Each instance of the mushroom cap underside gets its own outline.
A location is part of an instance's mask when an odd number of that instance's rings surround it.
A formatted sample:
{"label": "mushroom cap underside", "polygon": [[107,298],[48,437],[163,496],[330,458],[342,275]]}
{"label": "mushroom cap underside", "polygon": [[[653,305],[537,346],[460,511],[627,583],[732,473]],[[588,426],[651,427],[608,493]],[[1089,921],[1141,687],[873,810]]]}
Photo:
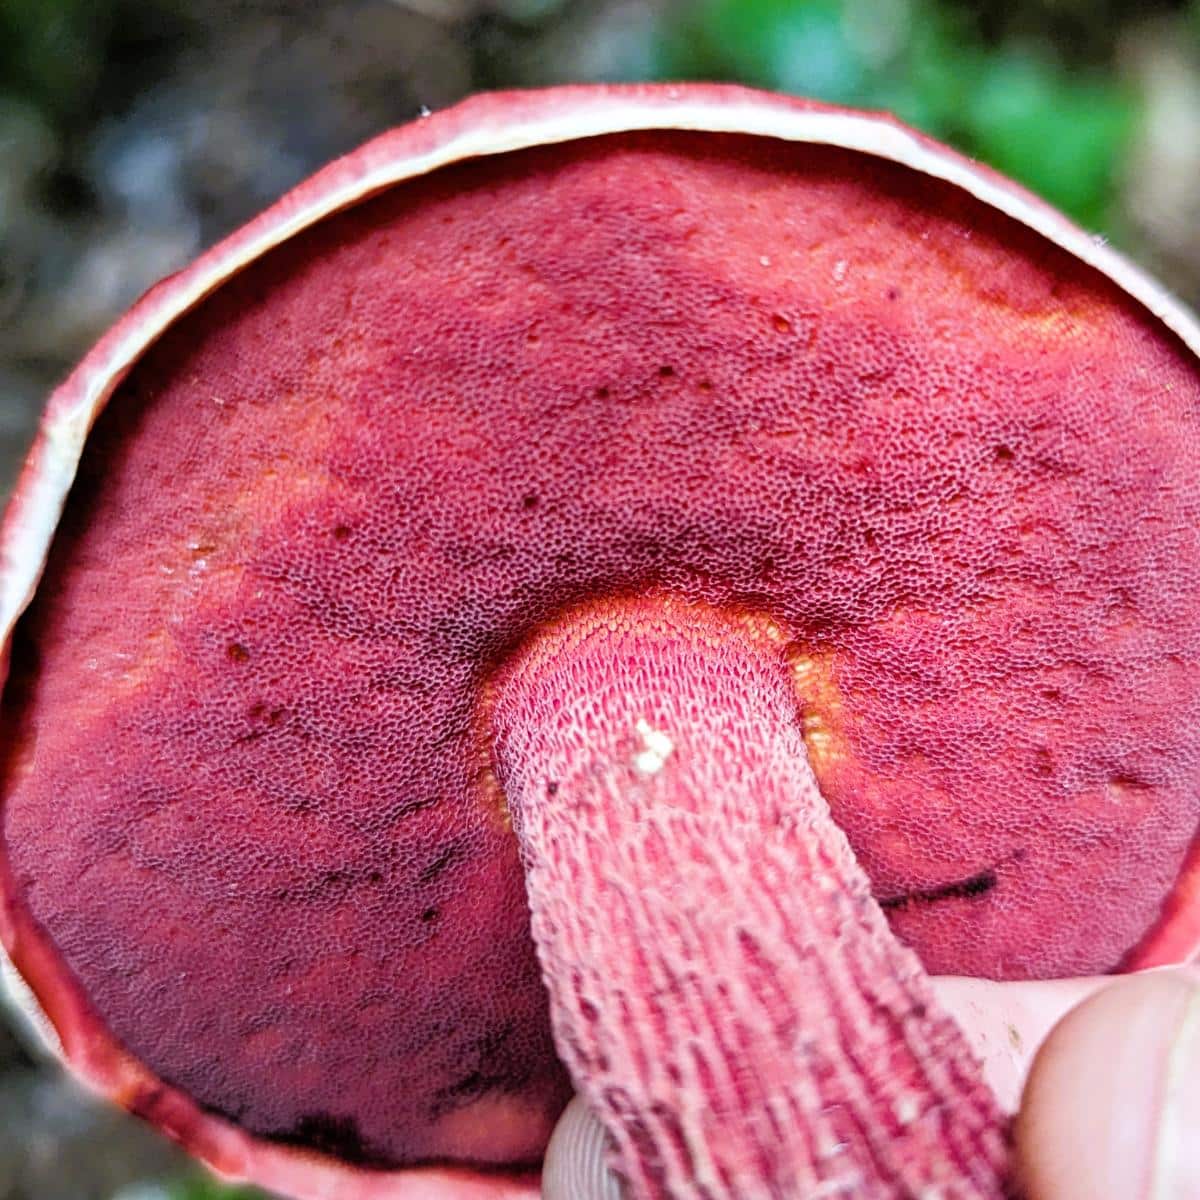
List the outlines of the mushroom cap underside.
{"label": "mushroom cap underside", "polygon": [[1133,271],[1004,183],[888,122],[719,88],[585,90],[479,100],[362,149],[141,303],[57,394],[4,529],[6,611],[20,609],[70,486],[40,586],[13,637],[6,709],[0,933],[84,1073],[224,1167],[303,1191],[324,1156],[376,1170],[417,1163],[531,1164],[568,1090],[549,1033],[515,845],[490,768],[484,703],[492,674],[514,649],[575,606],[655,592],[707,603],[782,627],[812,770],[897,932],[932,970],[1015,978],[1075,974],[1180,958],[1197,940],[1190,859],[1198,814],[1197,402],[1194,326]]}

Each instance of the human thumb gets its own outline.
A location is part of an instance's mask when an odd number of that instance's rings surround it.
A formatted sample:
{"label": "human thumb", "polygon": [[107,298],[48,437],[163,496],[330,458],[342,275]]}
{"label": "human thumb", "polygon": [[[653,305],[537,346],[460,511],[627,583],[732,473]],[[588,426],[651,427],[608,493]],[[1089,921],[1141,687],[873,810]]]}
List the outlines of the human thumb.
{"label": "human thumb", "polygon": [[1027,1200],[1128,1200],[1141,1196],[1157,1200],[1196,1200],[1200,1195],[1200,968],[1148,972],[1114,982],[1071,1011],[1051,1032],[1037,1054],[1028,1077],[1014,1131],[1017,1179]]}

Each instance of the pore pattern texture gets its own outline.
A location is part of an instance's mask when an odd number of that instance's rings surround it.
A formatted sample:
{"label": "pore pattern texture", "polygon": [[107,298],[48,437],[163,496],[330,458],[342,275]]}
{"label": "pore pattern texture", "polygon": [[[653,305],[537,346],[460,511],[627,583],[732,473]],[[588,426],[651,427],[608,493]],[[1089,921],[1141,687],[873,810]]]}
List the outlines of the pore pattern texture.
{"label": "pore pattern texture", "polygon": [[2,892],[22,936],[45,939],[111,1034],[169,1083],[259,1134],[382,1165],[452,1157],[497,1162],[535,1158],[568,1088],[551,1040],[515,842],[491,773],[480,698],[510,649],[573,605],[658,590],[781,621],[814,774],[895,929],[931,970],[1022,978],[1112,969],[1154,925],[1197,830],[1200,708],[1200,381],[1182,351],[1113,287],[1046,243],[943,184],[849,152],[716,136],[650,134],[607,138],[458,165],[326,220],[241,273],[163,337],[133,370],[97,423],[38,597],[18,632],[5,708]]}

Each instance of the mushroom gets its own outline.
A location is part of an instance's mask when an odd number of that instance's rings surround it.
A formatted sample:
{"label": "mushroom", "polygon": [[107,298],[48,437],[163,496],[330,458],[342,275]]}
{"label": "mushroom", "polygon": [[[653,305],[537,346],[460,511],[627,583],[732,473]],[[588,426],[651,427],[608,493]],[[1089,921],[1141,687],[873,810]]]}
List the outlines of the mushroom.
{"label": "mushroom", "polygon": [[1200,328],[1140,271],[1014,185],[890,120],[723,86],[576,88],[479,97],[382,137],[326,169],[133,307],[53,396],[2,529],[0,601],[9,642],[0,856],[0,940],[64,1059],[82,1079],[164,1130],[218,1170],[303,1198],[460,1200],[536,1196],[539,1156],[573,1087],[601,1114],[633,1197],[1003,1195],[1007,1118],[925,972],[1041,980],[1181,962],[1200,945],[1200,607]]}

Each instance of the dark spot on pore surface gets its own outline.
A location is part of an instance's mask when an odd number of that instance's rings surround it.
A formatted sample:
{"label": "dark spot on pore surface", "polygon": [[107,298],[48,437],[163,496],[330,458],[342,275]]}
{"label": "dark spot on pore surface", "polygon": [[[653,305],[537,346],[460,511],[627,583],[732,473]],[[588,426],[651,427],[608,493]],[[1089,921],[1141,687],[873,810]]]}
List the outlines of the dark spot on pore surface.
{"label": "dark spot on pore surface", "polygon": [[1008,445],[1000,444],[995,447],[993,454],[996,461],[1001,462],[1011,462],[1015,456],[1014,452]]}
{"label": "dark spot on pore surface", "polygon": [[231,642],[227,645],[226,652],[227,656],[232,662],[239,663],[244,663],[249,660],[250,654],[246,647],[240,643],[236,642]]}
{"label": "dark spot on pore surface", "polygon": [[418,881],[422,883],[429,883],[438,877],[460,854],[459,847],[452,845],[444,850],[418,873]]}
{"label": "dark spot on pore surface", "polygon": [[949,899],[963,899],[979,897],[986,894],[996,887],[999,879],[995,870],[990,868],[966,879],[943,885],[930,889],[910,892],[895,896],[879,898],[878,902],[883,910],[893,910],[902,909],[912,904],[927,904]]}
{"label": "dark spot on pore surface", "polygon": [[339,524],[333,528],[333,537],[339,541],[344,541],[350,536],[351,530],[349,526],[345,524]]}
{"label": "dark spot on pore surface", "polygon": [[472,1071],[449,1086],[444,1092],[449,1096],[471,1098],[480,1094],[487,1089],[489,1083],[488,1078],[478,1071]]}
{"label": "dark spot on pore surface", "polygon": [[463,1047],[461,1059],[468,1068],[453,1082],[436,1092],[432,1114],[435,1118],[455,1109],[469,1104],[488,1092],[496,1090],[509,1090],[520,1086],[519,1072],[514,1072],[512,1051],[506,1046],[515,1028],[513,1021],[505,1021]]}
{"label": "dark spot on pore surface", "polygon": [[290,1129],[275,1131],[255,1131],[268,1140],[279,1143],[313,1149],[355,1164],[380,1167],[395,1166],[385,1154],[364,1139],[355,1119],[324,1112],[315,1112],[302,1115]]}

